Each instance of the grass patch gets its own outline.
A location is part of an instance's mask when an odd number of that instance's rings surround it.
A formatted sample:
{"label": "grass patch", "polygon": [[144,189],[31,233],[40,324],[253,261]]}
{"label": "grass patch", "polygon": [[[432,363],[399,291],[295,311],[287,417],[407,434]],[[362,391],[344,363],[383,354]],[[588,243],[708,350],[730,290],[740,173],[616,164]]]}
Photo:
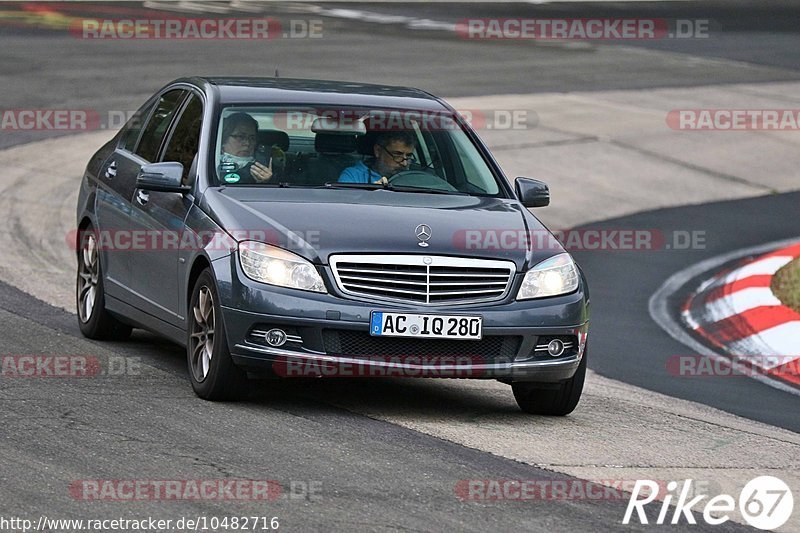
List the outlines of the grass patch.
{"label": "grass patch", "polygon": [[800,313],[800,258],[798,258],[788,264],[778,271],[772,280],[771,287],[772,291],[781,301],[785,305]]}

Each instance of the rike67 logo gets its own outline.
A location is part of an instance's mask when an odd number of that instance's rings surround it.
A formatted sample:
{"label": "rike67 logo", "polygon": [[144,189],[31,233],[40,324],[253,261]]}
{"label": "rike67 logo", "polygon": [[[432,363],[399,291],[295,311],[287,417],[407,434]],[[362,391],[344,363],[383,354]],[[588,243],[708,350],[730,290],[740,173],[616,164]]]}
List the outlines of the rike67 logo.
{"label": "rike67 logo", "polygon": [[[672,481],[666,485],[666,493],[660,496],[659,491],[664,485],[651,480],[636,480],[622,523],[629,524],[635,510],[640,524],[649,524],[644,510],[645,506],[657,499],[661,499],[661,507],[655,523],[661,525],[666,523],[679,524],[683,518],[689,524],[697,524],[691,510],[702,512],[703,521],[711,525],[720,525],[730,520],[730,515],[737,507],[737,501],[733,496],[722,494],[712,497],[700,508],[696,508],[709,495],[697,495],[690,499],[693,480],[685,480],[678,492],[678,482]],[[773,530],[785,524],[791,516],[793,508],[793,496],[787,484],[774,476],[760,476],[749,481],[740,492],[738,500],[738,508],[745,521],[753,527],[763,530]],[[674,507],[670,521],[666,522],[672,503]]]}

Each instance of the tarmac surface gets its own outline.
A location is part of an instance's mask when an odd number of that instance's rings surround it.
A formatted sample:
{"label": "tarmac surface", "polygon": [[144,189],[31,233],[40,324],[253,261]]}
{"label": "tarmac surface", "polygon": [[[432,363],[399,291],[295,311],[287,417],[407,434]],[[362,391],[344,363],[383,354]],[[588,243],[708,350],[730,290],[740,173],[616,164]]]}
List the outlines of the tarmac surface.
{"label": "tarmac surface", "polygon": [[[737,493],[750,478],[769,473],[800,489],[797,397],[748,379],[687,379],[667,374],[665,360],[688,351],[648,318],[647,301],[663,280],[684,267],[725,251],[800,234],[796,213],[797,132],[687,132],[668,129],[664,119],[670,110],[685,108],[792,108],[798,104],[797,33],[781,21],[798,15],[784,3],[770,2],[744,16],[741,6],[708,5],[725,30],[703,43],[581,43],[581,47],[519,42],[471,42],[444,31],[415,31],[402,24],[363,23],[326,12],[324,40],[185,42],[84,42],[60,31],[0,26],[3,108],[93,109],[101,114],[133,110],[160,86],[181,75],[271,74],[279,67],[282,76],[350,79],[417,86],[448,98],[458,109],[523,110],[536,119],[534,128],[480,131],[510,178],[523,174],[550,182],[554,205],[535,213],[553,228],[704,231],[706,246],[684,250],[575,252],[592,288],[591,369],[583,399],[574,415],[558,420],[520,414],[506,385],[476,381],[398,380],[260,383],[247,403],[213,404],[195,399],[187,380],[183,350],[140,331],[127,343],[96,343],[81,339],[72,310],[74,262],[64,239],[74,224],[75,197],[84,162],[111,133],[15,132],[0,136],[0,207],[8,220],[0,235],[0,355],[67,354],[96,357],[107,370],[123,361],[137,369],[118,376],[72,379],[4,379],[0,381],[3,514],[57,517],[278,515],[291,530],[502,529],[521,527],[532,530],[621,529],[626,499],[463,502],[455,490],[464,479],[591,479],[608,485],[616,479],[698,480],[714,493]],[[288,497],[268,504],[197,501],[96,502],[73,499],[67,487],[81,479],[218,479],[275,479],[287,490],[320,482],[320,498]],[[553,6],[432,6],[403,7],[415,19],[446,20],[476,16],[530,16]],[[670,18],[700,18],[693,2],[614,8]],[[573,3],[552,16],[595,13]],[[278,18],[300,18],[306,4],[275,13]],[[370,5],[369,10],[391,15],[398,6]],[[797,530],[796,517],[783,530]]]}

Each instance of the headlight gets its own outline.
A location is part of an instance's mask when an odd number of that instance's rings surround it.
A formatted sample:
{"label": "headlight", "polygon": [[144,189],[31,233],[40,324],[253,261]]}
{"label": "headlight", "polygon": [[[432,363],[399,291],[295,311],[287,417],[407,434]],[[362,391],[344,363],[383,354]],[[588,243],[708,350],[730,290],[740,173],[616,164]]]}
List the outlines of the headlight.
{"label": "headlight", "polygon": [[517,296],[517,300],[540,298],[570,293],[578,289],[579,277],[577,268],[571,256],[567,253],[561,253],[538,264],[525,275]]}
{"label": "headlight", "polygon": [[323,281],[316,269],[309,261],[297,255],[277,247],[253,241],[246,241],[239,244],[239,256],[244,273],[252,280],[273,285],[323,293],[327,292]]}

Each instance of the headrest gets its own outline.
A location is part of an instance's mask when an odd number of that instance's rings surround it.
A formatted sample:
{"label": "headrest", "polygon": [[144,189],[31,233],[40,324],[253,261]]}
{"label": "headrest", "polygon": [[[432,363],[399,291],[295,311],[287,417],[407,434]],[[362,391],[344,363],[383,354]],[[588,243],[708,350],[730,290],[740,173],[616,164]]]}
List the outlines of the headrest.
{"label": "headrest", "polygon": [[290,143],[289,137],[286,132],[278,130],[259,130],[257,134],[258,145],[275,146],[279,147],[284,151],[288,151]]}
{"label": "headrest", "polygon": [[355,151],[356,147],[356,135],[325,133],[317,133],[315,137],[315,150],[319,153],[351,153]]}
{"label": "headrest", "polygon": [[374,156],[373,148],[376,139],[378,135],[377,132],[371,131],[366,134],[358,137],[357,142],[357,150],[359,154],[367,155],[370,156]]}

